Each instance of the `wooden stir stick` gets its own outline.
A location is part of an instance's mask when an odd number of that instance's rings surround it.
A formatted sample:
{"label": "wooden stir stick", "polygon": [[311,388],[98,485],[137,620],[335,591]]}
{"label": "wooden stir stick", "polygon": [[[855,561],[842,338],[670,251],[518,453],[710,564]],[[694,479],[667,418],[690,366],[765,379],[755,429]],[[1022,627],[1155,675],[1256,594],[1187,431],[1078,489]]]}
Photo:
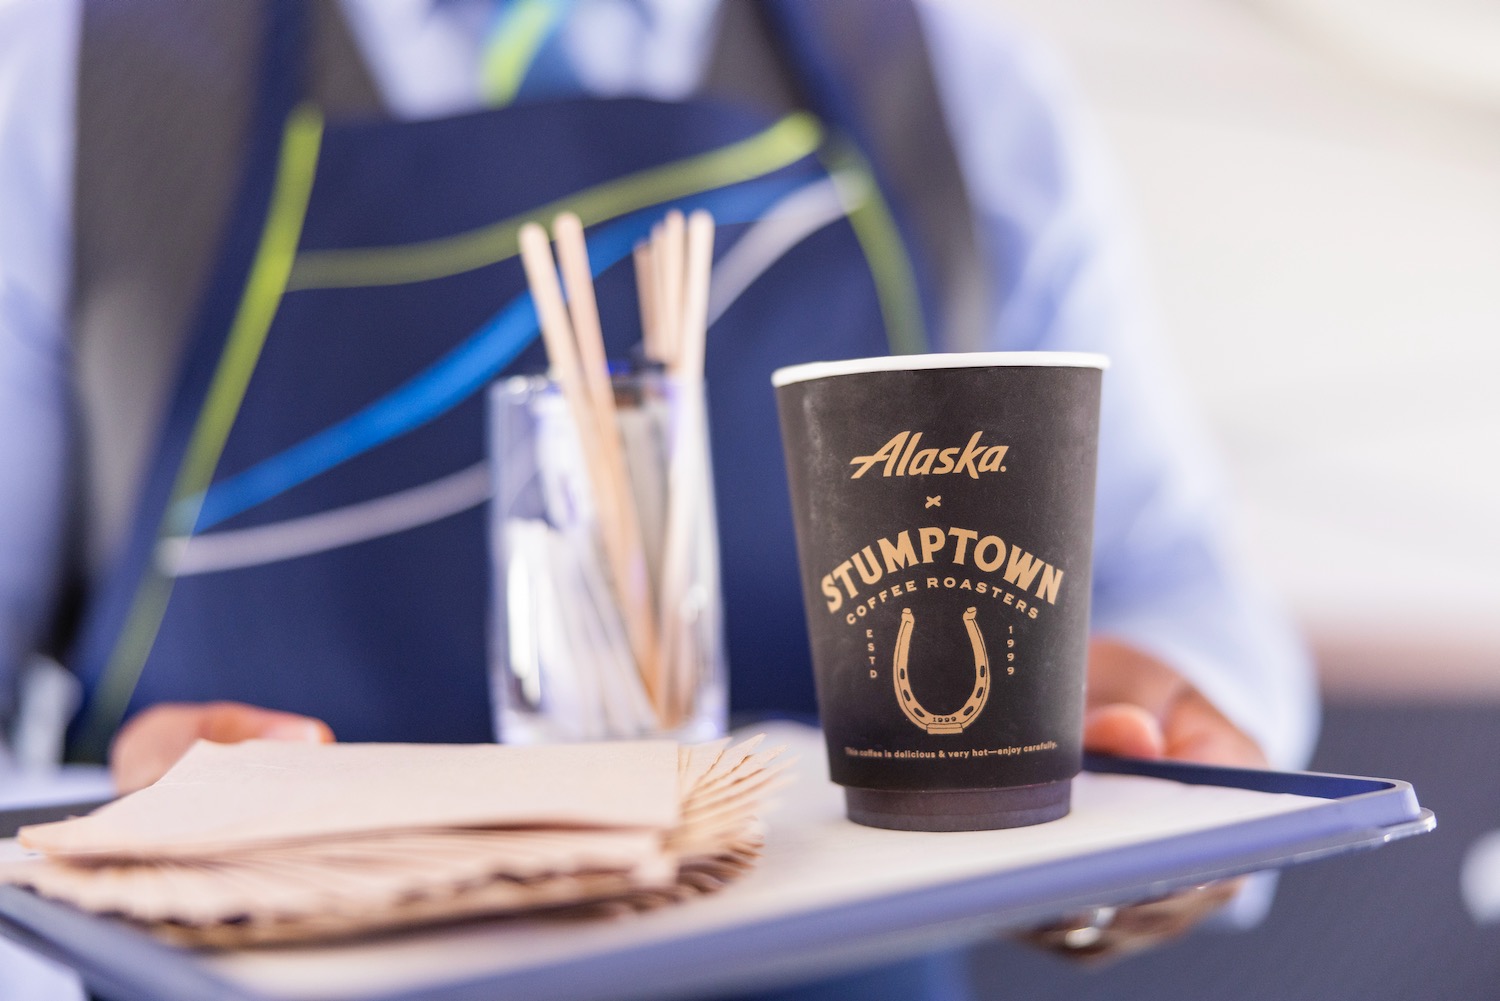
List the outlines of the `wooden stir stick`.
{"label": "wooden stir stick", "polygon": [[648,240],[642,240],[633,247],[633,255],[642,331],[643,353],[648,360],[660,362],[664,359],[663,347],[660,342],[658,311],[656,305],[656,279],[654,271],[652,246]]}
{"label": "wooden stir stick", "polygon": [[[713,219],[706,211],[697,210],[686,225],[681,299],[673,302],[676,335],[673,354],[665,360],[676,387],[677,405],[670,453],[667,518],[660,587],[660,637],[666,676],[666,725],[677,726],[690,711],[699,656],[712,656],[712,651],[694,651],[682,615],[691,587],[691,568],[694,557],[693,531],[708,514],[704,509],[708,494],[702,488],[709,471],[704,466],[704,437],[706,433],[703,393],[707,316],[714,233]],[[678,261],[660,262],[666,268]]]}
{"label": "wooden stir stick", "polygon": [[685,252],[685,222],[681,212],[674,209],[668,213],[653,233],[654,272],[657,286],[655,298],[661,355],[661,360],[671,369],[680,353],[683,291],[683,263]]}

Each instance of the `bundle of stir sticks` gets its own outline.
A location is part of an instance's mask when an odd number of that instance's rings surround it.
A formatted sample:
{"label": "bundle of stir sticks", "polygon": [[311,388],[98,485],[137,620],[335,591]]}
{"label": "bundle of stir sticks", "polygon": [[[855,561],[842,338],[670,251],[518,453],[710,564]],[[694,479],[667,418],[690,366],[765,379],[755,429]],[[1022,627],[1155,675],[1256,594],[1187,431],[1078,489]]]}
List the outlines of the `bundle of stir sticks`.
{"label": "bundle of stir sticks", "polygon": [[581,220],[571,213],[555,219],[556,262],[545,229],[533,222],[519,233],[521,258],[534,301],[552,373],[577,431],[611,593],[657,730],[672,730],[691,713],[701,655],[683,618],[694,576],[693,532],[706,511],[702,390],[714,225],[711,215],[700,209],[687,218],[673,210],[634,251],[646,358],[661,366],[675,387],[667,454],[666,508],[658,553],[648,554],[643,526],[660,512],[640,512],[620,423]]}

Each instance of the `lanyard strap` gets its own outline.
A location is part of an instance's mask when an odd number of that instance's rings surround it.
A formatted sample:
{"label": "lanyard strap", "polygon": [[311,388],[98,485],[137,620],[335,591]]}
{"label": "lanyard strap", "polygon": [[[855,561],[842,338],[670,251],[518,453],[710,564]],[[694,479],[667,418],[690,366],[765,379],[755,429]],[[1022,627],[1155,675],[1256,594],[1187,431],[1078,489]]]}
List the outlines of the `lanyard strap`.
{"label": "lanyard strap", "polygon": [[498,6],[485,39],[480,62],[480,92],[487,104],[493,107],[504,107],[515,100],[544,47],[566,20],[573,6],[573,0],[511,0]]}

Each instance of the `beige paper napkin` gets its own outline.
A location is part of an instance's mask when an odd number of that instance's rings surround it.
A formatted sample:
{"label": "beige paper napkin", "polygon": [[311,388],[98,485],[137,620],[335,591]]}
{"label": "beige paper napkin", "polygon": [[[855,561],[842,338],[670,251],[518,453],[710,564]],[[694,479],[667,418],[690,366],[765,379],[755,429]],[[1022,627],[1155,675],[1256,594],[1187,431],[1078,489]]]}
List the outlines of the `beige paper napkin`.
{"label": "beige paper napkin", "polygon": [[777,781],[779,750],[758,751],[758,739],[730,748],[727,741],[685,748],[665,741],[517,748],[499,746],[199,744],[161,782],[82,818],[23,829],[21,842],[46,856],[0,869],[0,882],[15,882],[96,913],[123,915],[177,941],[214,947],[316,940],[459,918],[550,910],[650,907],[719,888],[754,863],[762,841],[758,810]]}
{"label": "beige paper napkin", "polygon": [[200,741],[158,783],[78,819],[26,828],[19,839],[24,846],[53,856],[105,854],[117,857],[197,854],[260,843],[414,828],[583,824],[604,827],[662,828],[675,822],[679,803],[677,775],[678,744],[654,741],[523,747],[488,745],[307,744],[258,740],[232,745]]}

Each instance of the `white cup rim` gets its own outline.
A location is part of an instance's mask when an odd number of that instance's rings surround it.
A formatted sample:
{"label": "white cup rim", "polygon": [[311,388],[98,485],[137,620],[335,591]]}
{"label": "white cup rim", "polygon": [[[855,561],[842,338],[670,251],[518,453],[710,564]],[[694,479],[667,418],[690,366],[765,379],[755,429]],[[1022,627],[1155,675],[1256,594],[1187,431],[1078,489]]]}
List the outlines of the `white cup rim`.
{"label": "white cup rim", "polygon": [[1110,364],[1108,357],[1102,354],[1082,352],[1007,351],[996,352],[939,353],[916,355],[896,355],[798,364],[777,369],[772,374],[772,385],[778,388],[791,384],[836,376],[891,371],[998,367],[1058,367],[1107,369]]}

